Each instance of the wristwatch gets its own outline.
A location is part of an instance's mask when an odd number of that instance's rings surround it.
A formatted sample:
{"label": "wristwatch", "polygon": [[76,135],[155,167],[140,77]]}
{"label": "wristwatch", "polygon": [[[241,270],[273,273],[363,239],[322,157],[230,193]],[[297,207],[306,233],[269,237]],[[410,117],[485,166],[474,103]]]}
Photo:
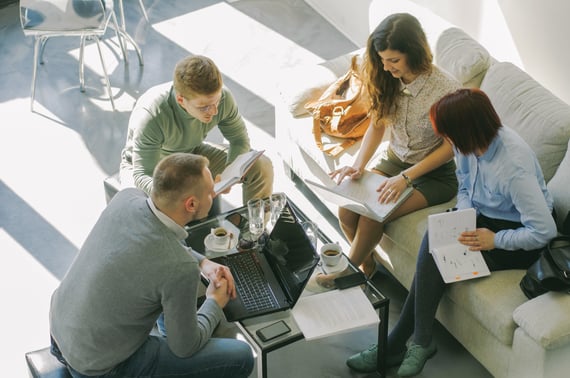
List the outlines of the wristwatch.
{"label": "wristwatch", "polygon": [[412,187],[413,185],[413,183],[411,179],[403,172],[401,174],[402,176],[405,180],[408,187]]}

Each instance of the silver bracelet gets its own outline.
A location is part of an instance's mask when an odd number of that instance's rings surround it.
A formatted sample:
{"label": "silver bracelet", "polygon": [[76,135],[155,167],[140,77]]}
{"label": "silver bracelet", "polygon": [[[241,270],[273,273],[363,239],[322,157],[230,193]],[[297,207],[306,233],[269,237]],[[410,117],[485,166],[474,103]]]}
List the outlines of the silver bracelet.
{"label": "silver bracelet", "polygon": [[413,183],[411,179],[403,172],[401,174],[402,176],[405,180],[408,187],[412,187],[413,185]]}

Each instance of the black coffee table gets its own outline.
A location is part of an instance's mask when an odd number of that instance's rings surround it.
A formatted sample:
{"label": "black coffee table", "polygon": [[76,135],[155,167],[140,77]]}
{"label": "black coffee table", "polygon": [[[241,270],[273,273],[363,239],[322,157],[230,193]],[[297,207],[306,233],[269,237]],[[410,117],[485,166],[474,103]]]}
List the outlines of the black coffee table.
{"label": "black coffee table", "polygon": [[[258,372],[263,378],[267,377],[267,354],[273,351],[299,340],[303,339],[303,335],[296,323],[290,310],[288,310],[244,320],[236,323],[246,338],[258,351],[262,358],[258,362]],[[240,245],[232,246],[229,251],[219,252],[207,249],[204,242],[211,229],[217,227],[221,224],[234,233],[238,233],[242,237],[248,233],[247,212],[247,207],[241,207],[210,218],[185,227],[190,234],[186,240],[188,246],[208,257],[214,257],[229,253],[239,253]],[[385,351],[388,327],[389,301],[374,284],[372,281],[368,280],[360,287],[375,309],[379,311],[378,341],[379,351]],[[291,332],[266,342],[262,341],[257,335],[255,331],[282,319],[290,328]],[[288,198],[288,202],[300,223],[311,220]],[[381,377],[385,377],[385,353],[378,353],[377,371]],[[317,237],[321,243],[331,243],[330,239],[319,228]],[[348,259],[350,269],[355,271],[359,269]]]}

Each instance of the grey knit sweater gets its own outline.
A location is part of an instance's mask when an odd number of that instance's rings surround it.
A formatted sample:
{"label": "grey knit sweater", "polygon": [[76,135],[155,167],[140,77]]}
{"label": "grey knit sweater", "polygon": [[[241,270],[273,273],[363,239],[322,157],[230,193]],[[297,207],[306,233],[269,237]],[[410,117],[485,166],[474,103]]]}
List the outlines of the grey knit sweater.
{"label": "grey knit sweater", "polygon": [[134,353],[146,340],[160,313],[164,312],[166,326],[168,330],[168,344],[173,353],[181,357],[188,357],[205,345],[223,315],[221,308],[211,299],[206,300],[200,309],[196,311],[197,288],[200,280],[198,260],[152,212],[146,201],[147,195],[137,189],[126,189],[118,193],[101,215],[66,275],[52,296],[50,314],[50,324],[51,332],[67,362],[76,370],[87,375],[96,375],[105,373]]}

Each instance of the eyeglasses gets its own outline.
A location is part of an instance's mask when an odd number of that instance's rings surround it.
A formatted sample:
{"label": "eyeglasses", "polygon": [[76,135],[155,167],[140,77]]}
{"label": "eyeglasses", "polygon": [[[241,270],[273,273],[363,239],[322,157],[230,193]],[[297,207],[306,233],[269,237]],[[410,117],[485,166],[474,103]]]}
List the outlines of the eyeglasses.
{"label": "eyeglasses", "polygon": [[200,107],[196,107],[192,105],[195,109],[202,113],[209,113],[209,111],[213,109],[217,109],[221,101],[221,97],[220,97],[215,104]]}

